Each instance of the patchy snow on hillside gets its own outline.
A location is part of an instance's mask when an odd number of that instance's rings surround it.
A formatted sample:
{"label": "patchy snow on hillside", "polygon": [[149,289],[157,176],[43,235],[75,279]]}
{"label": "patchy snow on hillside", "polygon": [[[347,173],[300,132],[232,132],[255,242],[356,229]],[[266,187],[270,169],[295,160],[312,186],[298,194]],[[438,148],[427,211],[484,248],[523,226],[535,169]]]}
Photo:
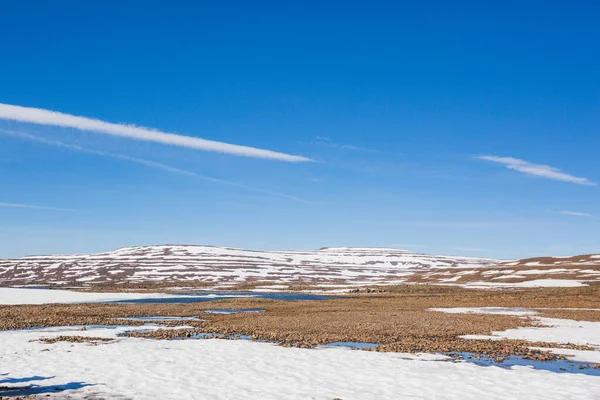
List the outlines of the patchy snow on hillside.
{"label": "patchy snow on hillside", "polygon": [[496,282],[471,282],[461,285],[467,288],[479,289],[502,288],[525,288],[548,287],[579,287],[586,286],[586,284],[580,280],[562,279],[553,279],[539,279],[521,282],[506,283]]}
{"label": "patchy snow on hillside", "polygon": [[235,284],[250,281],[261,281],[279,284],[296,282],[329,283],[343,283],[347,284],[359,282],[365,285],[392,282],[403,282],[416,271],[440,268],[476,268],[496,265],[498,260],[464,257],[452,257],[421,254],[403,250],[379,248],[327,248],[310,251],[255,251],[222,247],[200,246],[161,245],[124,248],[105,253],[72,255],[31,256],[12,260],[0,260],[0,283],[17,285],[44,283],[54,285],[71,283],[140,282],[204,282],[217,285]]}
{"label": "patchy snow on hillside", "polygon": [[103,253],[71,255],[30,256],[17,259],[0,260],[0,286],[31,285],[46,285],[58,287],[82,285],[134,283],[167,283],[182,286],[201,283],[216,290],[246,283],[262,286],[272,285],[268,290],[296,284],[304,286],[312,285],[324,291],[337,284],[339,291],[355,287],[390,285],[405,283],[428,283],[488,289],[549,287],[579,287],[600,280],[600,260],[590,255],[563,259],[550,257],[536,260],[504,261],[482,258],[422,254],[404,250],[385,248],[325,248],[317,250],[291,251],[260,251],[197,245],[158,245],[154,246],[129,247]]}

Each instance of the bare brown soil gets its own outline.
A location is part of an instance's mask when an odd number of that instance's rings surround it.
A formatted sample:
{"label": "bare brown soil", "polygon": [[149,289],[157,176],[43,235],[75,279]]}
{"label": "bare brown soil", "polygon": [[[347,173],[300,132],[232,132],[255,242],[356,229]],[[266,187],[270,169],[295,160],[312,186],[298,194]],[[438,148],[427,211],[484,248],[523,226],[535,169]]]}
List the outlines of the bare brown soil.
{"label": "bare brown soil", "polygon": [[57,336],[59,337],[44,338],[38,340],[43,343],[50,344],[59,342],[82,343],[92,343],[92,344],[100,342],[107,342],[115,340],[110,338],[96,337],[74,336]]}

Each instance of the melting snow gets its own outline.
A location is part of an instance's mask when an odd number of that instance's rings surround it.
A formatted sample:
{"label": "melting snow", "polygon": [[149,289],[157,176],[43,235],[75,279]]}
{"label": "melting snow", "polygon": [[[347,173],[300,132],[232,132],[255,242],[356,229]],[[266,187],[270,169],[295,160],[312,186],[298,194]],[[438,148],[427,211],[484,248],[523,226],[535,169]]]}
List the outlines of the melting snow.
{"label": "melting snow", "polygon": [[[20,394],[56,392],[55,388],[73,388],[62,393],[73,399],[97,398],[166,399],[255,399],[276,400],[314,399],[329,400],[336,397],[346,400],[413,398],[464,399],[566,399],[587,400],[596,398],[600,392],[600,378],[578,374],[560,374],[523,367],[504,368],[476,366],[472,364],[439,362],[440,356],[352,351],[345,349],[301,349],[280,347],[273,344],[215,339],[173,341],[121,338],[111,342],[92,345],[85,343],[64,343],[44,344],[33,340],[53,334],[48,330],[0,331],[0,383],[4,386],[19,386],[27,388]],[[118,329],[92,329],[82,332],[70,327],[54,334],[117,337]]]}
{"label": "melting snow", "polygon": [[[522,308],[512,308],[482,307],[480,308],[433,308],[429,311],[452,313],[500,314],[505,315],[512,315],[533,318],[539,322],[540,327],[526,327],[508,330],[500,332],[493,332],[491,336],[477,335],[467,335],[463,338],[472,339],[518,339],[532,341],[553,342],[567,344],[587,345],[598,347],[599,350],[591,352],[593,358],[600,354],[600,322],[578,321],[566,319],[548,318],[536,316],[536,311]],[[585,353],[579,353],[580,356]]]}

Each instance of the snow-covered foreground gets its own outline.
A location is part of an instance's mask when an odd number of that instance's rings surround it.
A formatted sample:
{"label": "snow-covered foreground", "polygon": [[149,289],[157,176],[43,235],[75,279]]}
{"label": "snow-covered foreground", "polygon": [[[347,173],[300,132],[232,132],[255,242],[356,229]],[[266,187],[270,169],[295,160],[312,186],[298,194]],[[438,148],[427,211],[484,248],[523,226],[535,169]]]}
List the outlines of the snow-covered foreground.
{"label": "snow-covered foreground", "polygon": [[[87,292],[81,292],[65,290],[57,290],[26,288],[4,288],[0,287],[0,305],[49,304],[54,304],[59,303],[64,304],[110,302],[149,299],[182,299],[189,298],[192,296],[166,294],[148,293],[109,293]],[[209,298],[230,297],[253,297],[253,295],[233,295],[221,296],[217,294],[206,294],[201,297]],[[194,299],[200,296],[193,296]]]}
{"label": "snow-covered foreground", "polygon": [[33,386],[38,393],[54,393],[56,388],[72,387],[55,398],[69,394],[70,398],[141,399],[327,399],[340,398],[344,400],[391,399],[600,399],[600,377],[577,374],[560,374],[523,367],[504,368],[476,366],[472,364],[431,361],[432,357],[417,358],[401,354],[368,352],[336,348],[318,349],[283,348],[272,344],[214,339],[162,341],[131,338],[121,338],[114,342],[92,345],[84,343],[65,343],[45,344],[31,340],[61,335],[77,335],[114,337],[126,327],[112,329],[96,328],[80,331],[75,328],[50,328],[34,330],[0,332],[0,386]]}

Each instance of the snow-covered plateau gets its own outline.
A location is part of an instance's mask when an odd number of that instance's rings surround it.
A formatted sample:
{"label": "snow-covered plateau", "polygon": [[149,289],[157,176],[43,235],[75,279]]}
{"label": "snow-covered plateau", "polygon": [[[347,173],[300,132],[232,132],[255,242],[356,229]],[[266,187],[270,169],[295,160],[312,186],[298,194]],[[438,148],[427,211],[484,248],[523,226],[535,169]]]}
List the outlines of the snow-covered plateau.
{"label": "snow-covered plateau", "polygon": [[323,288],[336,286],[340,288],[403,283],[431,283],[481,288],[568,286],[580,286],[600,279],[600,258],[589,256],[512,261],[501,261],[492,259],[420,254],[404,250],[381,248],[327,248],[309,251],[256,251],[221,247],[186,245],[160,245],[122,248],[114,251],[94,254],[36,256],[0,260],[0,285],[44,285],[59,286],[106,283],[169,282],[180,283],[201,282],[218,287],[222,287],[251,282],[264,282],[280,289],[292,284],[311,284]]}

